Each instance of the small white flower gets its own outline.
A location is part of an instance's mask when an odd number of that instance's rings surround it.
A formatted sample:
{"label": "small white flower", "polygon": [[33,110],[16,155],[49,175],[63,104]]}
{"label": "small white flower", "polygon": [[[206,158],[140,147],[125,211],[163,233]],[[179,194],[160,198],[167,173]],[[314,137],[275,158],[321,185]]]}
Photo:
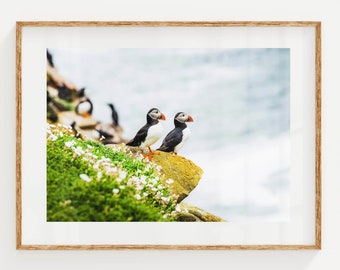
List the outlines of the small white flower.
{"label": "small white flower", "polygon": [[143,195],[142,193],[143,197],[147,197],[148,195],[148,193],[144,192],[143,191]]}
{"label": "small white flower", "polygon": [[140,191],[145,187],[142,185],[137,185],[136,188],[136,190]]}
{"label": "small white flower", "polygon": [[84,153],[83,149],[79,146],[77,147],[76,148],[74,151],[77,155],[82,155]]}
{"label": "small white flower", "polygon": [[137,200],[140,200],[141,198],[140,194],[136,194],[135,197]]}
{"label": "small white flower", "polygon": [[161,197],[161,200],[165,202],[169,202],[170,200],[170,198],[168,197]]}
{"label": "small white flower", "polygon": [[90,182],[91,180],[87,174],[80,174],[79,177],[83,180],[87,182]]}
{"label": "small white flower", "polygon": [[58,137],[56,135],[52,134],[51,134],[49,138],[50,138],[51,141],[53,141],[57,140]]}
{"label": "small white flower", "polygon": [[145,184],[146,178],[145,174],[144,176],[143,174],[140,178],[140,181]]}
{"label": "small white flower", "polygon": [[111,168],[108,168],[107,171],[109,173],[113,173],[117,172],[117,168],[115,167]]}
{"label": "small white flower", "polygon": [[97,179],[101,179],[102,177],[102,172],[100,170],[97,174]]}
{"label": "small white flower", "polygon": [[119,187],[121,190],[125,188],[125,186],[124,185],[120,185]]}
{"label": "small white flower", "polygon": [[173,183],[175,181],[171,179],[167,179],[169,180],[166,180],[166,183],[169,185]]}
{"label": "small white flower", "polygon": [[69,141],[65,143],[65,146],[69,148],[75,145],[75,142],[73,141]]}
{"label": "small white flower", "polygon": [[122,180],[126,178],[127,174],[127,172],[125,171],[120,171],[119,174],[119,179]]}
{"label": "small white flower", "polygon": [[119,189],[115,188],[111,191],[115,194],[118,194],[119,193]]}

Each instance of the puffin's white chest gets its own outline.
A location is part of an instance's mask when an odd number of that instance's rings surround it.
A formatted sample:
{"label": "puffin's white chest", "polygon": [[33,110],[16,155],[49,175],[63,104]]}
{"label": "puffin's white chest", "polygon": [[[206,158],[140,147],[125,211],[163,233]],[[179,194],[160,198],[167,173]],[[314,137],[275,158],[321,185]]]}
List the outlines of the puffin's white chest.
{"label": "puffin's white chest", "polygon": [[150,127],[147,134],[145,141],[141,144],[141,147],[142,149],[148,146],[150,146],[157,142],[163,135],[163,126],[161,122],[158,122],[157,124]]}
{"label": "puffin's white chest", "polygon": [[187,127],[182,131],[183,133],[182,141],[176,146],[175,145],[174,152],[177,153],[179,149],[183,147],[184,144],[188,139],[191,135],[191,131],[190,131],[189,127]]}
{"label": "puffin's white chest", "polygon": [[88,102],[81,102],[80,104],[79,102],[78,109],[78,114],[84,114],[89,112],[91,108],[91,104]]}

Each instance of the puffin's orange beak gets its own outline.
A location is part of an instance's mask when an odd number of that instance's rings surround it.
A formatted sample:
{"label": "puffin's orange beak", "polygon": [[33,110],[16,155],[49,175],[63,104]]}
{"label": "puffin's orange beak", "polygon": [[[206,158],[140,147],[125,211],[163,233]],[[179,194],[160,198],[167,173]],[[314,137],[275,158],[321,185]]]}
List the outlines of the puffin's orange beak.
{"label": "puffin's orange beak", "polygon": [[162,112],[161,114],[161,120],[166,120],[166,118],[164,114]]}
{"label": "puffin's orange beak", "polygon": [[194,120],[192,116],[190,114],[188,117],[188,120],[186,121],[190,122],[194,122]]}

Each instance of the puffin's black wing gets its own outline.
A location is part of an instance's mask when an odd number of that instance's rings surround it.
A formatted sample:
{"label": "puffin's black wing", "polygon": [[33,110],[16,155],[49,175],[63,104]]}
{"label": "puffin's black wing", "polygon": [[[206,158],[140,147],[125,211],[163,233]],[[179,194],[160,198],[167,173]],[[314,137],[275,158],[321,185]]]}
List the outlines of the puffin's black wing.
{"label": "puffin's black wing", "polygon": [[93,109],[93,104],[89,99],[88,101],[90,104],[90,109],[88,113],[91,115],[92,115]]}
{"label": "puffin's black wing", "polygon": [[181,129],[177,128],[176,128],[169,132],[163,141],[161,146],[156,150],[158,150],[166,152],[173,152],[176,146],[182,141],[183,133]]}
{"label": "puffin's black wing", "polygon": [[147,124],[146,124],[139,130],[133,139],[126,144],[128,146],[140,146],[142,142],[144,142],[148,132],[148,130],[150,126]]}
{"label": "puffin's black wing", "polygon": [[113,104],[111,103],[108,104],[111,109],[111,115],[113,123],[114,126],[118,126],[119,124],[118,114]]}

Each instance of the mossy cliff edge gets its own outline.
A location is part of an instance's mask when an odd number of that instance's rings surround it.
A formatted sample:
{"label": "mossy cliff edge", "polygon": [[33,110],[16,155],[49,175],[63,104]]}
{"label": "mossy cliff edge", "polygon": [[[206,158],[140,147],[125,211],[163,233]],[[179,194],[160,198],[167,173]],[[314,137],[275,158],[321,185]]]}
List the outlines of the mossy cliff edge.
{"label": "mossy cliff edge", "polygon": [[223,221],[222,219],[195,207],[180,203],[197,185],[204,171],[191,161],[183,157],[161,152],[154,155],[151,161],[144,158],[138,149],[131,149],[123,144],[106,146],[96,142],[83,140],[76,137],[71,127],[59,124],[55,125],[48,125],[47,138],[47,221],[54,221]]}

